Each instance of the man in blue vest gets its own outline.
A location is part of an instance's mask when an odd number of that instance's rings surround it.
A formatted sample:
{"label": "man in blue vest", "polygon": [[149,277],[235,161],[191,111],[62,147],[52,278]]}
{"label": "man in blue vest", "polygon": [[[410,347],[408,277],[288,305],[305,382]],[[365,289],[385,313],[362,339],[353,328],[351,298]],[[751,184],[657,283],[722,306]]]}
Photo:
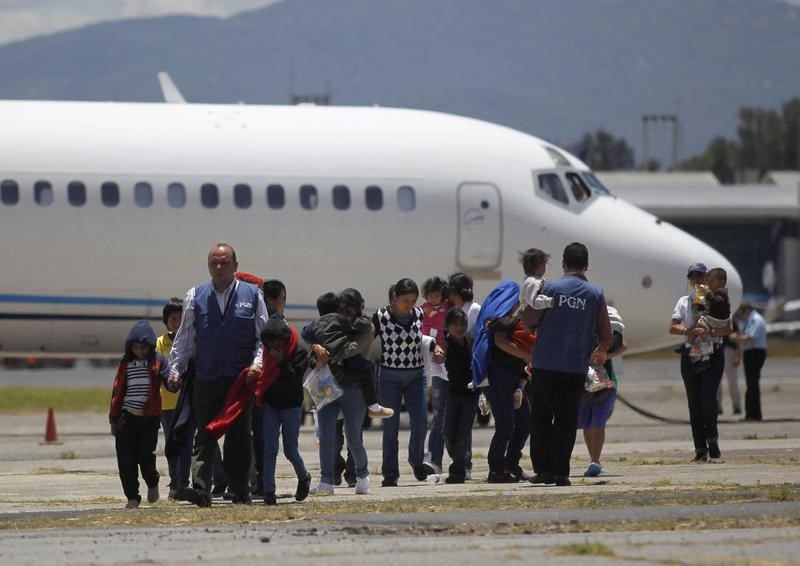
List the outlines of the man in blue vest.
{"label": "man in blue vest", "polygon": [[[218,449],[217,441],[204,428],[222,410],[227,393],[242,370],[249,368],[251,373],[260,372],[262,355],[260,336],[268,317],[261,290],[255,285],[234,278],[238,265],[235,251],[229,244],[219,243],[212,248],[208,256],[208,268],[212,279],[188,290],[183,303],[183,319],[175,337],[170,355],[172,369],[169,380],[178,384],[190,357],[195,353],[195,374],[192,406],[197,422],[197,435],[195,439],[192,461],[193,488],[185,489],[180,497],[202,507],[211,506],[211,479],[213,463]],[[250,412],[248,408],[231,426],[225,434],[223,463],[234,503],[250,505],[249,474],[251,453]]]}
{"label": "man in blue vest", "polygon": [[535,474],[530,481],[535,484],[554,484],[560,486],[569,486],[570,460],[575,441],[580,399],[583,393],[589,365],[603,365],[610,345],[612,333],[603,291],[587,281],[585,274],[588,269],[588,250],[583,244],[575,242],[565,247],[562,260],[563,278],[545,282],[540,292],[553,298],[553,307],[546,310],[534,310],[527,306],[523,314],[523,322],[530,328],[536,328],[536,340],[531,359],[532,374],[531,385],[532,410],[531,421],[531,456]]}

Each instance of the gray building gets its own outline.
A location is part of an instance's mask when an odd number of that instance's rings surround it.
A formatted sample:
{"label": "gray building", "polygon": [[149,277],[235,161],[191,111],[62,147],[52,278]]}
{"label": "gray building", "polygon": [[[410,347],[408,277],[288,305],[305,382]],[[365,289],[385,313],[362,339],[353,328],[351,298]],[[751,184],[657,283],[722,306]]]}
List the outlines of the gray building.
{"label": "gray building", "polygon": [[745,294],[755,298],[776,295],[789,299],[800,299],[800,172],[796,171],[769,172],[762,184],[721,185],[711,173],[677,172],[673,173],[613,172],[596,174],[612,193],[673,224],[704,241],[725,255],[738,270],[742,278]]}

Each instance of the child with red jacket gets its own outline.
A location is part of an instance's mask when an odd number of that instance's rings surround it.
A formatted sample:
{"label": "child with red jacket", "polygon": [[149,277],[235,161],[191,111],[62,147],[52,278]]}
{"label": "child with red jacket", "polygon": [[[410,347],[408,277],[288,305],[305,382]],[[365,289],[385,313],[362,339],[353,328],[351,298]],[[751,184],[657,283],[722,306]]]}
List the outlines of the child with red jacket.
{"label": "child with red jacket", "polygon": [[119,364],[113,387],[109,418],[111,434],[115,437],[115,444],[119,474],[124,493],[128,500],[126,508],[133,509],[138,508],[140,503],[138,472],[139,467],[148,488],[147,499],[150,504],[159,500],[158,476],[155,454],[160,423],[161,409],[160,385],[166,384],[169,373],[168,359],[155,351],[156,335],[147,320],[140,320],[131,329],[125,343],[124,354]]}

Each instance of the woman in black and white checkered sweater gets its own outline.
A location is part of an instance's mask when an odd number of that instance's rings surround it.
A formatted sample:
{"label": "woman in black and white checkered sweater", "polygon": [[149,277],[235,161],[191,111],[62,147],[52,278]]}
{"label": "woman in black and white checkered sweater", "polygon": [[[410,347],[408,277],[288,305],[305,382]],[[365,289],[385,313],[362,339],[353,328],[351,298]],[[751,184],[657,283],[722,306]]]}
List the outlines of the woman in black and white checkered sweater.
{"label": "woman in black and white checkered sweater", "polygon": [[427,430],[427,416],[426,383],[422,350],[422,330],[423,314],[421,309],[415,306],[419,296],[419,291],[415,281],[404,277],[389,289],[389,305],[377,310],[373,317],[376,336],[381,337],[381,366],[379,372],[379,387],[382,404],[395,410],[394,416],[384,421],[383,430],[382,487],[396,486],[399,478],[398,448],[399,416],[401,403],[403,399],[410,418],[410,435],[408,451],[408,461],[412,468],[416,479],[420,481],[427,479],[427,472],[423,464],[425,438]]}

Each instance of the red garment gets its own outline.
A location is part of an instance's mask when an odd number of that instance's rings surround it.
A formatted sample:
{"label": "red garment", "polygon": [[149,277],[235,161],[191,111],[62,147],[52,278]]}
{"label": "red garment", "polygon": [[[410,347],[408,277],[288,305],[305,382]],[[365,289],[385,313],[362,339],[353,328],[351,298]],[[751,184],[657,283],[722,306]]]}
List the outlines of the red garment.
{"label": "red garment", "polygon": [[[143,408],[143,416],[147,417],[158,416],[162,413],[160,386],[167,381],[160,376],[164,361],[163,357],[158,355],[148,362],[147,368],[150,380],[147,399]],[[109,422],[114,423],[119,416],[127,387],[127,371],[128,361],[122,360],[119,364],[113,386],[111,404],[109,414]]]}
{"label": "red garment", "polygon": [[444,323],[447,311],[453,306],[447,300],[443,300],[439,305],[432,305],[426,301],[420,308],[423,310],[423,324],[422,331],[425,336],[432,336],[431,329],[436,331],[435,341],[440,346],[444,340]]}
{"label": "red garment", "polygon": [[[280,375],[279,362],[272,357],[268,349],[264,347],[262,361],[262,370],[252,384],[247,384],[247,376],[249,368],[243,369],[231,387],[227,395],[222,409],[206,428],[215,439],[219,439],[226,431],[242,414],[255,395],[257,406],[262,406],[264,393],[270,389]],[[290,339],[283,351],[283,360],[291,356],[297,348],[299,341],[297,332],[289,326]]]}
{"label": "red garment", "polygon": [[246,272],[240,272],[236,271],[234,275],[236,279],[249,283],[256,285],[259,289],[263,289],[264,279],[257,276],[253,274]]}
{"label": "red garment", "polygon": [[536,340],[536,335],[525,330],[525,328],[522,322],[518,321],[510,336],[510,341],[525,352],[530,353],[532,350]]}

